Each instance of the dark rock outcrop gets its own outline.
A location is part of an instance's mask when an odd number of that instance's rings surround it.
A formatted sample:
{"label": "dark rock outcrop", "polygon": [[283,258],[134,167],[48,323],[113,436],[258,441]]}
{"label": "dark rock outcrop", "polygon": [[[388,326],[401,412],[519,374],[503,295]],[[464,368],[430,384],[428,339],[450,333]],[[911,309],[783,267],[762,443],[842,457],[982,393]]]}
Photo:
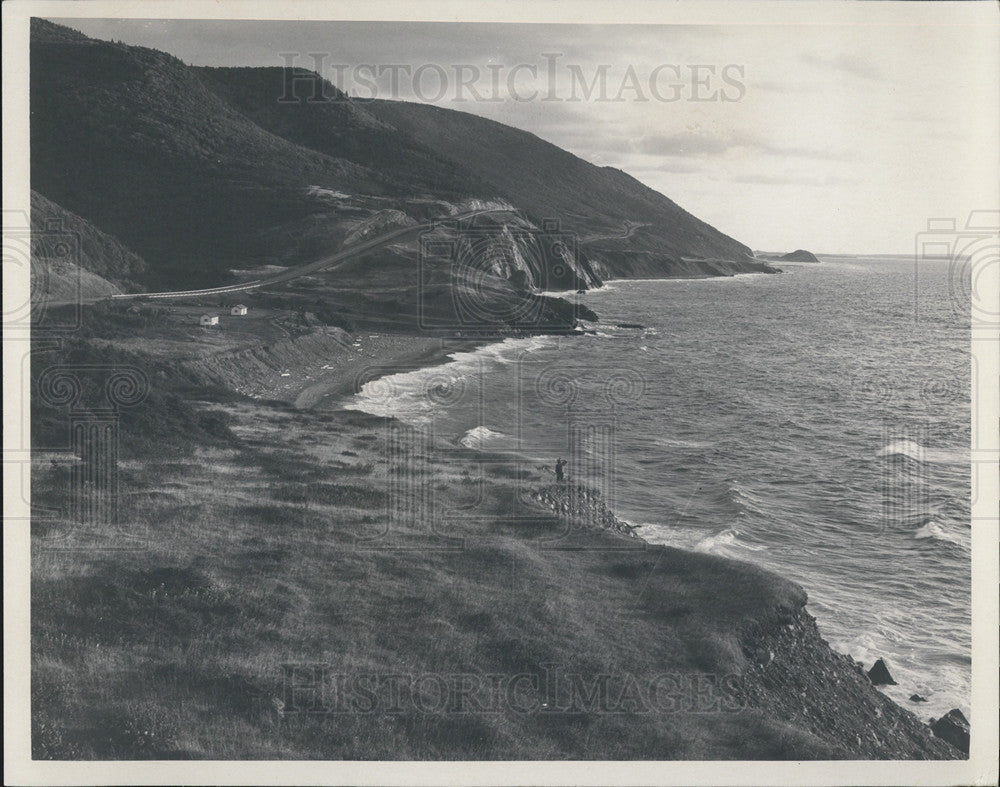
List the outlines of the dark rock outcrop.
{"label": "dark rock outcrop", "polygon": [[777,260],[781,261],[798,262],[806,262],[817,263],[821,261],[811,252],[801,249],[796,249],[798,250],[777,257]]}
{"label": "dark rock outcrop", "polygon": [[918,694],[912,694],[909,699],[913,702],[927,702],[928,700],[924,697]]}
{"label": "dark rock outcrop", "polygon": [[561,517],[572,521],[581,525],[610,530],[632,538],[638,538],[632,526],[617,518],[606,505],[599,492],[583,485],[566,482],[553,484],[542,488],[531,494],[533,499],[544,507],[551,510]]}
{"label": "dark rock outcrop", "polygon": [[962,712],[958,709],[953,709],[936,721],[932,721],[931,728],[934,735],[946,741],[967,755],[970,747],[970,724]]}
{"label": "dark rock outcrop", "polygon": [[779,620],[769,627],[756,626],[743,630],[740,644],[749,665],[741,680],[741,690],[748,708],[765,708],[785,719],[795,728],[807,731],[831,745],[844,759],[958,759],[959,751],[933,735],[931,729],[911,712],[900,707],[893,700],[874,688],[850,657],[837,653],[822,639],[814,618],[801,608],[789,621]]}
{"label": "dark rock outcrop", "polygon": [[867,675],[873,686],[890,685],[898,685],[892,677],[884,660],[880,658],[875,663],[872,668],[868,671]]}
{"label": "dark rock outcrop", "polygon": [[769,253],[757,253],[757,258],[770,261],[803,262],[808,263],[818,263],[822,261],[814,254],[803,249],[797,249],[795,251],[783,254]]}

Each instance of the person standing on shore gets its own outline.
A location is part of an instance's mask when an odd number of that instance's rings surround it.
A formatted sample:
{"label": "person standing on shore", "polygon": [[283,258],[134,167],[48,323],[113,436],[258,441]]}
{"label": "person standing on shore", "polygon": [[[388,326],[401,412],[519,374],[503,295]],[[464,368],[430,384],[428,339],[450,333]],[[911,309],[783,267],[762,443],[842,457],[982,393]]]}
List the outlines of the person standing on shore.
{"label": "person standing on shore", "polygon": [[567,463],[565,459],[559,458],[555,465],[555,469],[556,479],[557,483],[561,483],[565,480],[564,473],[564,468]]}

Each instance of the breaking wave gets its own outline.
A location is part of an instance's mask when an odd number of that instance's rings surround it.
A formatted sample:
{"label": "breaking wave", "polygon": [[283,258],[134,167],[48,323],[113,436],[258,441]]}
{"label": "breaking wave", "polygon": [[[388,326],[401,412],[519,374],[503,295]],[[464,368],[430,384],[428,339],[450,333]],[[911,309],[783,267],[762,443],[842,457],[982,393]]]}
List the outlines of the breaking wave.
{"label": "breaking wave", "polygon": [[741,537],[740,531],[735,528],[727,528],[715,533],[707,534],[702,528],[681,527],[652,523],[644,523],[637,525],[633,525],[641,536],[649,542],[706,553],[739,557],[741,552],[760,552],[768,549],[764,545],[752,543]]}
{"label": "breaking wave", "polygon": [[475,449],[482,449],[506,442],[509,439],[507,435],[501,432],[495,431],[485,426],[478,426],[467,431],[465,435],[459,440],[460,444],[468,448]]}
{"label": "breaking wave", "polygon": [[912,440],[905,439],[895,441],[887,445],[878,452],[877,456],[884,457],[902,456],[913,460],[922,462],[926,460],[926,448],[920,444]]}
{"label": "breaking wave", "polygon": [[929,520],[921,527],[916,530],[913,534],[914,538],[920,540],[931,540],[947,542],[961,546],[968,546],[967,539],[963,538],[961,534],[949,530],[939,523],[933,520]]}

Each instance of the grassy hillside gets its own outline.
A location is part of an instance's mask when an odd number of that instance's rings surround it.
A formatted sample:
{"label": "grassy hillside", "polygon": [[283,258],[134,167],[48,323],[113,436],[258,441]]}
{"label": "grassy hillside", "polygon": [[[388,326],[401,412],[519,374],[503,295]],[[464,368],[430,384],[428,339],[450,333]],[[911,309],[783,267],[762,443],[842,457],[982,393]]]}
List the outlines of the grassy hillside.
{"label": "grassy hillside", "polygon": [[[192,68],[210,89],[262,128],[294,143],[335,158],[346,160],[383,174],[387,183],[401,198],[423,190],[427,197],[460,200],[474,194],[490,194],[491,186],[466,169],[371,115],[362,104],[352,101],[334,86],[314,73],[300,69],[263,68]],[[317,90],[328,100],[316,103],[312,101]]]}
{"label": "grassy hillside", "polygon": [[332,190],[378,194],[386,190],[386,182],[361,166],[296,145],[259,127],[212,92],[179,60],[154,50],[90,40],[50,41],[39,23],[31,46],[32,178],[34,189],[122,240],[151,263],[155,277],[165,283],[217,281],[226,268],[260,255],[259,232],[324,209],[305,192],[309,184]]}
{"label": "grassy hillside", "polygon": [[[73,522],[49,514],[66,510],[72,463],[37,454],[31,481],[37,515],[32,527],[32,748],[39,759],[710,759],[949,758],[959,754],[873,688],[849,660],[828,650],[805,611],[802,589],[747,563],[649,544],[605,528],[606,512],[570,504],[568,516],[552,510],[568,492],[539,469],[461,449],[435,449],[392,422],[348,411],[304,412],[191,386],[169,360],[74,342],[62,350],[39,352],[32,373],[69,361],[80,370],[82,403],[98,407],[104,395],[102,370],[125,365],[143,370],[151,391],[121,413],[118,522]],[[425,467],[434,488],[433,515],[414,521],[398,515],[399,483],[414,466]],[[66,440],[67,414],[33,398],[35,449],[55,450]]]}
{"label": "grassy hillside", "polygon": [[[551,469],[432,442],[397,422],[321,405],[383,372],[424,367],[473,342],[524,331],[570,332],[590,311],[531,290],[594,284],[601,275],[670,275],[755,269],[741,246],[618,171],[598,169],[526,133],[456,112],[399,104],[353,104],[332,91],[329,105],[277,105],[280,72],[273,69],[196,70],[161,52],[104,42],[34,19],[32,47],[32,218],[37,232],[54,221],[81,241],[75,263],[96,286],[196,287],[321,255],[346,241],[486,202],[504,209],[469,228],[441,227],[431,233],[441,251],[423,256],[413,241],[370,252],[342,268],[300,278],[280,290],[238,295],[249,315],[229,315],[230,297],[88,305],[72,335],[38,344],[32,357],[31,744],[36,759],[714,759],[949,758],[958,754],[872,687],[849,660],[829,650],[806,611],[803,589],[749,564],[643,543],[597,501],[553,480]],[[576,256],[543,230],[542,218],[560,218],[590,251]],[[109,403],[118,403],[114,431],[78,429],[91,417],[107,418]],[[205,311],[223,316],[213,329],[198,323]]]}
{"label": "grassy hillside", "polygon": [[[35,241],[32,263],[37,281],[46,280],[49,300],[63,300],[63,295],[71,299],[79,279],[80,293],[85,297],[99,293],[136,289],[136,283],[144,278],[148,267],[145,261],[113,237],[103,232],[81,217],[64,209],[36,192],[31,191],[31,227]],[[67,259],[60,261],[55,260],[53,244],[48,242],[49,238],[57,239],[64,236],[71,240],[71,253]]]}

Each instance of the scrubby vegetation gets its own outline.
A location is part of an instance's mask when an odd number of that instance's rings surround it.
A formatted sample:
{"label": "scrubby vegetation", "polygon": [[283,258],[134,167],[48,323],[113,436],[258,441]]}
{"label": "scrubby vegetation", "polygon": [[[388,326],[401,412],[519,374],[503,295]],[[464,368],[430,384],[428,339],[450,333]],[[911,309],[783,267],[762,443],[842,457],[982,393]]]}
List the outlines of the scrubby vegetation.
{"label": "scrubby vegetation", "polygon": [[[330,364],[318,352],[351,354],[343,382],[388,359],[362,354],[363,343],[316,324],[394,329],[411,341],[430,317],[446,329],[507,336],[513,330],[567,331],[591,312],[527,291],[547,265],[516,266],[504,254],[456,285],[447,261],[429,268],[410,245],[364,258],[329,281],[298,281],[284,293],[246,296],[253,312],[209,332],[197,324],[204,304],[100,304],[84,308],[79,332],[37,345],[32,361],[32,752],[38,759],[789,759],[948,756],[870,687],[841,680],[849,666],[833,662],[826,676],[839,702],[863,704],[858,731],[823,727],[809,712],[825,697],[775,696],[760,645],[799,632],[819,652],[827,646],[807,627],[801,588],[747,564],[652,545],[602,526],[614,516],[562,515],[540,471],[460,450],[431,449],[393,422],[346,411],[302,412],[291,407]],[[279,72],[272,69],[195,70],[158,51],[93,40],[42,20],[32,20],[32,171],[35,218],[63,217],[79,230],[93,275],[151,287],[211,285],[264,264],[293,262],[334,249],[373,215],[395,203],[415,222],[439,214],[442,198],[514,199],[541,232],[546,217],[574,216],[571,232],[614,236],[625,216],[650,223],[625,257],[601,249],[606,272],[665,275],[684,253],[742,259],[745,248],[615,170],[596,168],[526,133],[460,113],[381,102],[358,107],[336,94],[331,105],[276,106]],[[101,423],[96,451],[83,448],[73,425]],[[240,370],[258,380],[265,372],[279,381],[236,396]],[[810,669],[794,656],[776,661],[784,669]],[[582,262],[561,284],[590,276]],[[114,396],[108,385],[115,374],[127,378]],[[897,737],[883,741],[874,734],[888,725]],[[530,306],[527,328],[512,316]]]}
{"label": "scrubby vegetation", "polygon": [[[39,351],[33,357],[31,387],[32,442],[40,449],[66,448],[69,412],[101,412],[113,406],[117,417],[118,443],[123,455],[128,458],[160,454],[189,455],[195,446],[216,446],[232,444],[236,437],[228,429],[229,418],[222,411],[205,409],[203,402],[230,402],[237,398],[229,391],[193,383],[168,364],[154,363],[147,356],[99,346],[82,339],[68,340],[62,348]],[[142,393],[137,401],[115,407],[107,392],[108,379],[114,372],[126,370]],[[39,389],[39,382],[51,372],[66,373],[79,388],[78,394],[66,403]]]}

